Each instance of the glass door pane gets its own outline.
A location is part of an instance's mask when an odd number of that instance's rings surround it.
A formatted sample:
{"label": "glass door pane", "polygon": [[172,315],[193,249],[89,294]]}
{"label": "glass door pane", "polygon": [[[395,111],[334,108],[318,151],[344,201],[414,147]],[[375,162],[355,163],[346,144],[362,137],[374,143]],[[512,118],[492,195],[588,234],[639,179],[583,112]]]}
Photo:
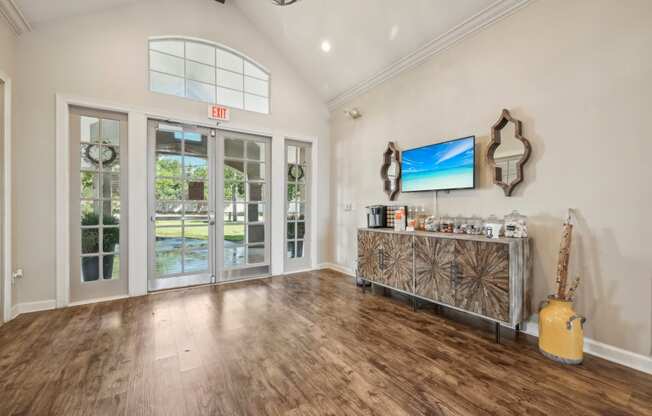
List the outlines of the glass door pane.
{"label": "glass door pane", "polygon": [[149,289],[156,290],[198,284],[211,283],[214,279],[214,267],[212,257],[214,218],[214,207],[212,156],[212,132],[208,129],[202,129],[189,126],[182,126],[150,121],[150,147],[153,157],[152,165],[153,187],[150,197],[152,208],[151,239]]}
{"label": "glass door pane", "polygon": [[285,269],[287,271],[294,271],[310,267],[310,257],[308,223],[309,189],[310,155],[311,147],[309,143],[286,141],[286,165],[287,169],[286,184],[286,247],[287,251]]}
{"label": "glass door pane", "polygon": [[218,255],[223,261],[223,270],[220,280],[230,280],[269,273],[269,234],[268,213],[270,197],[269,192],[269,139],[262,137],[222,131],[222,144],[221,155],[224,162],[222,183],[221,202],[223,210],[221,236],[222,251]]}
{"label": "glass door pane", "polygon": [[71,172],[71,204],[71,266],[70,299],[73,302],[117,295],[127,293],[127,280],[123,275],[126,265],[126,239],[123,234],[127,217],[122,215],[122,209],[126,204],[126,175],[124,170],[127,145],[127,119],[125,115],[89,109],[72,108],[70,116]]}

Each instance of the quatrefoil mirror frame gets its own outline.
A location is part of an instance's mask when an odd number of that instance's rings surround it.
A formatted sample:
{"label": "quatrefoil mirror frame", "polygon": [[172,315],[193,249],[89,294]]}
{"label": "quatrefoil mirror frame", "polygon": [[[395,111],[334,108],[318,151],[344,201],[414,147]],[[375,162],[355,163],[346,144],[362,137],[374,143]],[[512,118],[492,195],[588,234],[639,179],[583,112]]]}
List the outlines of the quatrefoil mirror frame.
{"label": "quatrefoil mirror frame", "polygon": [[[383,156],[383,164],[380,171],[381,178],[383,181],[383,189],[390,201],[394,201],[400,192],[401,190],[401,155],[394,142],[389,141]],[[394,179],[395,183],[392,189],[392,179],[387,175],[392,163],[392,160],[395,160],[395,177]]]}
{"label": "quatrefoil mirror frame", "polygon": [[[492,126],[491,140],[487,152],[487,160],[493,175],[493,183],[502,188],[507,197],[511,196],[514,189],[524,180],[524,164],[528,161],[531,154],[531,147],[530,143],[522,134],[522,124],[520,120],[513,118],[507,109],[503,109],[500,117],[496,123]],[[509,183],[504,182],[502,168],[497,166],[494,157],[496,151],[501,144],[501,130],[506,127],[509,123],[514,123],[515,139],[519,140],[524,145],[524,152],[520,159],[516,162],[516,178]]]}

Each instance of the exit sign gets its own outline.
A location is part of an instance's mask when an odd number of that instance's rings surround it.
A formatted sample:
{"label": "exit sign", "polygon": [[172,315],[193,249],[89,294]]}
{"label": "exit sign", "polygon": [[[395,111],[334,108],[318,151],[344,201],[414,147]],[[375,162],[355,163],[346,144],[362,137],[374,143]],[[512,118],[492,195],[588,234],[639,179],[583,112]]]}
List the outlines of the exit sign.
{"label": "exit sign", "polygon": [[215,105],[211,105],[213,106],[209,106],[208,113],[209,118],[212,119],[222,121],[229,121],[230,117],[230,113],[229,108],[221,106]]}

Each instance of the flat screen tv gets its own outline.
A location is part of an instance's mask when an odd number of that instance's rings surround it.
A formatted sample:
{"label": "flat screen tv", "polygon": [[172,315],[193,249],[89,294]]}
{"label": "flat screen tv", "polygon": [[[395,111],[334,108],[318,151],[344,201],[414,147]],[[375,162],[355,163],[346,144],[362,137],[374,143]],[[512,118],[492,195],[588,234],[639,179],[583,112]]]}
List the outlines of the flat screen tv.
{"label": "flat screen tv", "polygon": [[401,154],[402,192],[416,192],[421,191],[444,190],[471,189],[475,187],[475,136],[472,136],[407,150]]}

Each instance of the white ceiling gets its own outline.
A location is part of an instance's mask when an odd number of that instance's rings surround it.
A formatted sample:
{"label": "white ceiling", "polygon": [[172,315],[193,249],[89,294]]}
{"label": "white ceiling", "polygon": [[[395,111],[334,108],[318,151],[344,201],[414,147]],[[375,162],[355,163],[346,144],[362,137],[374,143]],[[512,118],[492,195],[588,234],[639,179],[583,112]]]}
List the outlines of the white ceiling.
{"label": "white ceiling", "polygon": [[[292,5],[284,7],[274,6],[270,0],[231,0],[269,38],[315,87],[327,102],[355,86],[436,38],[492,5],[497,0],[302,0]],[[320,47],[323,40],[329,40],[332,46],[330,53],[323,53]]]}
{"label": "white ceiling", "polygon": [[[331,107],[338,105],[400,71],[415,65],[467,35],[525,4],[529,0],[301,0],[291,6],[281,7],[273,5],[271,0],[226,0],[241,10],[258,30],[266,36],[297,69]],[[49,20],[99,11],[139,0],[14,0],[29,22],[35,24]],[[322,52],[321,45],[326,39],[332,46],[329,53]],[[213,0],[204,0],[218,7],[224,7]]]}

